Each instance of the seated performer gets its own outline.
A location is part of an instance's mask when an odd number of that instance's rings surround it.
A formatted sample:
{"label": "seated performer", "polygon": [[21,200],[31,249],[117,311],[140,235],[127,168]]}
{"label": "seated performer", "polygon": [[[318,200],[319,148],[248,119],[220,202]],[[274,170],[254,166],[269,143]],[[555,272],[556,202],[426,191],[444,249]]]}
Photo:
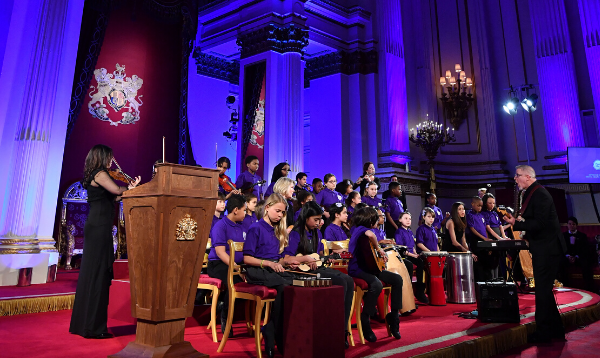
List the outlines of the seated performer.
{"label": "seated performer", "polygon": [[264,194],[265,199],[266,198],[272,194],[275,183],[282,177],[287,177],[290,170],[290,166],[287,162],[282,162],[277,165],[273,170],[271,178],[271,182]]}
{"label": "seated performer", "polygon": [[377,242],[377,235],[372,231],[377,227],[378,217],[377,212],[373,208],[368,207],[357,210],[353,217],[354,229],[349,244],[349,251],[353,256],[349,261],[348,271],[350,276],[362,279],[368,283],[368,291],[365,292],[363,300],[364,304],[361,316],[362,330],[365,339],[370,342],[376,342],[377,338],[371,329],[370,320],[370,316],[375,315],[377,311],[376,306],[378,297],[382,290],[382,281],[386,283],[392,287],[391,298],[390,297],[391,310],[386,316],[386,321],[390,328],[392,335],[397,339],[401,338],[399,330],[399,311],[402,307],[402,287],[403,281],[400,275],[385,270],[380,272],[378,269],[367,266],[367,258],[372,256],[371,252],[363,251],[364,240],[368,240],[373,246],[378,248],[379,253],[387,263],[387,255],[379,246]]}
{"label": "seated performer", "polygon": [[566,287],[570,284],[570,278],[568,272],[568,268],[571,266],[575,266],[580,267],[586,290],[597,293],[594,286],[593,277],[593,269],[595,256],[591,250],[592,248],[588,241],[587,235],[577,230],[578,220],[574,217],[568,217],[567,228],[569,229],[563,233],[564,239],[566,243],[567,250],[562,263],[562,268],[560,276],[561,280]]}
{"label": "seated performer", "polygon": [[315,196],[319,194],[323,189],[324,188],[323,181],[319,178],[314,178],[312,182],[313,192]]}
{"label": "seated performer", "polygon": [[294,214],[294,222],[296,221],[301,211],[302,207],[306,202],[315,200],[315,196],[312,192],[305,190],[301,190],[296,193],[296,201],[294,209],[295,213]]}
{"label": "seated performer", "polygon": [[425,284],[423,278],[424,263],[416,252],[415,247],[415,238],[411,229],[412,219],[412,215],[408,212],[404,212],[400,214],[399,222],[400,226],[395,235],[395,244],[407,247],[406,257],[404,260],[409,261],[406,265],[410,277],[413,277],[413,263],[416,268],[416,278],[417,280],[415,284],[414,294],[417,300],[424,304],[428,304],[429,300],[425,294]]}
{"label": "seated performer", "polygon": [[[228,169],[230,169],[231,165],[229,158],[225,157],[218,158],[217,165],[218,169],[220,170],[219,175],[220,180],[224,180],[227,182],[232,183],[230,177],[225,174]],[[234,189],[228,192],[222,187],[219,182],[219,191],[225,195],[228,200],[230,196],[234,194],[241,194],[240,190]]]}
{"label": "seated performer", "polygon": [[466,236],[471,250],[477,257],[474,267],[475,281],[489,281],[493,279],[495,270],[498,264],[497,258],[493,255],[492,251],[483,249],[483,250],[475,248],[478,241],[492,241],[488,238],[485,223],[485,218],[481,212],[483,204],[483,202],[478,196],[474,196],[471,203],[472,207],[471,211],[467,213],[466,217],[467,225],[467,232]]}
{"label": "seated performer", "polygon": [[328,209],[332,204],[337,203],[343,203],[343,199],[342,195],[335,190],[337,182],[335,175],[330,173],[325,175],[324,179],[326,187],[316,195],[315,202],[320,206],[325,208],[325,216],[329,217]]}
{"label": "seated performer", "polygon": [[389,185],[390,194],[386,200],[385,198],[385,203],[387,208],[387,212],[385,213],[387,220],[385,224],[386,236],[391,238],[395,236],[395,232],[399,227],[399,218],[400,214],[404,211],[403,205],[400,198],[402,194],[400,188],[400,184],[397,182],[391,182]]}
{"label": "seated performer", "polygon": [[361,204],[362,200],[360,193],[356,191],[354,191],[349,194],[347,199],[345,201],[348,213],[348,219],[350,220],[355,210],[357,204]]}
{"label": "seated performer", "polygon": [[[319,273],[322,278],[331,278],[334,285],[342,286],[344,289],[344,298],[345,316],[344,327],[348,327],[348,321],[350,317],[354,292],[354,282],[352,278],[338,270],[327,268],[323,266],[317,267],[315,259],[309,255],[323,250],[323,245],[321,241],[321,234],[318,228],[318,224],[323,214],[322,208],[312,201],[306,203],[302,208],[299,218],[289,236],[289,244],[284,250],[285,257],[294,257],[298,262],[308,264],[311,269],[310,273]],[[345,347],[349,348],[348,336],[351,334],[346,330]]]}
{"label": "seated performer", "polygon": [[[330,241],[344,241],[349,239],[349,229],[345,226],[347,225],[348,217],[346,206],[344,204],[336,203],[330,207],[330,217],[332,220],[330,224],[325,229],[324,236],[325,240]],[[342,252],[345,250],[337,249],[332,252]]]}
{"label": "seated performer", "polygon": [[244,193],[252,188],[252,192],[257,198],[262,199],[262,187],[256,183],[262,181],[261,177],[256,174],[259,167],[259,161],[257,157],[253,155],[251,155],[245,158],[245,164],[248,170],[240,174],[237,179],[235,183],[237,189]]}
{"label": "seated performer", "polygon": [[244,262],[247,266],[246,271],[246,279],[248,283],[266,286],[277,290],[277,295],[272,306],[271,319],[262,329],[265,342],[265,353],[267,357],[274,357],[275,342],[281,352],[283,350],[283,299],[284,287],[292,284],[294,275],[284,271],[284,266],[295,267],[299,264],[297,258],[288,256],[284,258],[282,254],[289,241],[287,230],[286,215],[287,200],[278,193],[274,193],[265,201],[263,218],[251,226],[246,236],[243,252]]}
{"label": "seated performer", "polygon": [[246,214],[241,225],[246,233],[251,225],[258,221],[258,219],[255,213],[258,201],[256,196],[252,193],[244,196],[246,201]]}
{"label": "seated performer", "polygon": [[377,211],[378,217],[377,228],[373,230],[378,237],[378,241],[381,245],[381,243],[393,244],[394,240],[387,240],[386,238],[386,234],[384,229],[382,229],[385,223],[385,215],[382,210],[383,209],[377,208],[376,211]]}
{"label": "seated performer", "polygon": [[[226,201],[225,196],[223,193],[219,192],[218,194],[218,198],[211,224],[211,231],[218,221],[219,221],[223,218],[225,209],[225,205]],[[212,235],[208,236],[212,238]]]}
{"label": "seated performer", "polygon": [[[227,320],[228,308],[228,301],[227,279],[230,251],[227,241],[230,239],[237,242],[244,242],[246,234],[241,223],[246,215],[246,202],[244,197],[237,194],[232,194],[227,202],[226,207],[228,214],[221,220],[215,224],[211,231],[211,236],[212,240],[211,245],[212,248],[208,257],[207,271],[209,276],[215,278],[220,279],[222,283],[221,288],[222,292],[219,296],[219,301],[223,302],[221,313],[221,330],[224,334]],[[243,263],[243,256],[242,252],[235,252],[235,260],[238,264]],[[234,283],[242,282],[241,276],[233,276]],[[230,337],[234,336],[230,331]]]}
{"label": "seated performer", "polygon": [[439,249],[437,231],[433,226],[436,216],[434,210],[428,207],[423,209],[424,214],[423,219],[424,223],[417,229],[416,238],[417,253],[435,251],[440,251]]}

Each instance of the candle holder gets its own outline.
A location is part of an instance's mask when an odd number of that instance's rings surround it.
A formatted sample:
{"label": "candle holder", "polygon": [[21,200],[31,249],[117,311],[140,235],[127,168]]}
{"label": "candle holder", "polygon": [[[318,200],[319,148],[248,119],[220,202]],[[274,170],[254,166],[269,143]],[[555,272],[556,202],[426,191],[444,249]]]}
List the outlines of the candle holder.
{"label": "candle holder", "polygon": [[446,76],[440,78],[440,84],[442,87],[442,95],[441,99],[444,110],[444,116],[452,125],[453,129],[458,130],[460,126],[468,117],[468,111],[474,99],[471,88],[473,85],[472,79],[466,77],[465,71],[462,70],[460,64],[456,64],[454,71],[458,74],[458,78],[452,76],[452,72],[449,70],[446,71]]}
{"label": "candle holder", "polygon": [[444,129],[441,124],[430,121],[424,121],[416,126],[416,130],[412,127],[409,140],[414,143],[417,147],[421,147],[425,152],[428,159],[428,163],[430,170],[430,189],[433,194],[436,188],[436,182],[434,168],[434,160],[438,153],[440,148],[448,143],[457,141],[456,140],[453,127],[451,133],[449,127]]}

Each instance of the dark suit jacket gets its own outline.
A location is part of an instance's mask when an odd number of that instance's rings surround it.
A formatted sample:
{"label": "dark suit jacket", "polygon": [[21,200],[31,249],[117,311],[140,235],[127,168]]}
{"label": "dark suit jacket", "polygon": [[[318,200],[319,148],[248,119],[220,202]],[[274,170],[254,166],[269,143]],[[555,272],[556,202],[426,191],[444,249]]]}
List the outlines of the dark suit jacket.
{"label": "dark suit jacket", "polygon": [[[555,206],[552,198],[549,192],[536,181],[528,188],[527,188],[523,198],[523,206],[529,196],[532,196],[522,216],[525,221],[521,222],[517,221],[514,226],[514,230],[526,232],[525,239],[529,240],[529,249],[533,256],[538,255],[563,255],[566,251],[566,245],[561,230]],[[534,193],[533,191],[534,187],[539,187]]]}
{"label": "dark suit jacket", "polygon": [[[587,236],[579,230],[574,234],[570,234],[568,231],[563,233],[563,234],[567,249],[566,254],[574,256],[579,256],[580,260],[585,260],[589,255],[592,248],[591,245],[589,245]],[[571,236],[575,236],[575,242],[572,246],[570,238]]]}

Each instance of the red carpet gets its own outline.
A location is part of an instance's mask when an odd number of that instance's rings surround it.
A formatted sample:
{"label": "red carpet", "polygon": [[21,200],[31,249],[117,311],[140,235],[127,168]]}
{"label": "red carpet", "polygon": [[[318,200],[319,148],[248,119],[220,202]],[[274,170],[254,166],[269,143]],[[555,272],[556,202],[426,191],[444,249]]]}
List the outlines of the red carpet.
{"label": "red carpet", "polygon": [[70,294],[74,294],[76,289],[77,279],[79,272],[78,270],[66,271],[61,270],[57,274],[56,281],[52,283],[38,284],[24,287],[8,286],[4,286],[0,287],[0,300],[19,298],[24,298],[42,296],[46,296]]}
{"label": "red carpet", "polygon": [[[109,317],[109,329],[118,337],[113,339],[98,341],[85,339],[68,333],[71,310],[62,311],[0,317],[0,343],[3,348],[2,357],[90,357],[103,357],[119,351],[129,342],[134,340],[135,325]],[[379,341],[373,344],[362,345],[358,341],[357,330],[352,330],[357,344],[346,351],[346,357],[363,357],[371,355],[378,357],[407,357],[428,352],[466,340],[470,340],[516,326],[515,324],[487,324],[460,318],[452,314],[474,310],[475,305],[462,305],[451,304],[442,307],[422,306],[412,316],[401,319],[402,340],[397,341],[391,337],[386,337],[385,325],[374,322],[373,327]],[[185,337],[199,351],[217,357],[255,357],[253,338],[248,336],[241,321],[234,325],[235,338],[229,340],[224,353],[215,353],[219,345],[212,342],[207,326],[197,326],[191,320],[206,321],[206,307],[199,307],[203,312],[202,320],[196,317],[189,319]],[[570,304],[574,307],[562,307],[563,312],[600,303],[600,297],[582,291],[557,293],[559,305]],[[528,316],[520,321],[525,324],[533,319],[533,295],[520,296],[521,313]],[[126,284],[114,283],[111,289],[111,307],[115,304],[115,294],[124,295]],[[116,311],[126,312],[125,307],[119,307],[110,317],[114,317]],[[125,304],[126,300],[124,296],[121,304]],[[571,340],[568,344],[577,344]]]}
{"label": "red carpet", "polygon": [[597,339],[600,337],[600,322],[596,322],[584,328],[573,331],[567,334],[567,342],[556,342],[550,345],[543,345],[537,346],[527,345],[527,346],[511,350],[504,354],[495,356],[499,358],[515,358],[519,357],[524,358],[559,358],[576,357],[581,358],[592,357],[596,357],[600,356],[600,340]]}

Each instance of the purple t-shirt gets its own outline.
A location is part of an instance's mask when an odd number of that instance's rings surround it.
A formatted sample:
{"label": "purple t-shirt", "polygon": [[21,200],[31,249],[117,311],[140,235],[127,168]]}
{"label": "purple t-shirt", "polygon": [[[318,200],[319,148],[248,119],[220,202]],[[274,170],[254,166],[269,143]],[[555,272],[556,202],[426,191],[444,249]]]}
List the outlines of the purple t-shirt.
{"label": "purple t-shirt", "polygon": [[[444,219],[444,217],[440,208],[434,205],[435,206],[429,206],[429,205],[426,207],[430,207],[435,213],[435,218],[433,224],[431,225],[437,229],[435,230],[440,230],[441,228],[441,224]],[[424,213],[424,211],[422,211],[419,217],[419,221],[421,221],[423,217]]]}
{"label": "purple t-shirt", "polygon": [[391,217],[393,221],[397,222],[399,219],[400,214],[404,212],[403,206],[401,201],[399,198],[390,196],[386,200],[387,210],[390,214]]}
{"label": "purple t-shirt", "polygon": [[280,243],[274,232],[274,228],[262,219],[250,227],[246,235],[246,240],[244,246],[243,255],[252,256],[259,259],[264,259],[276,261],[280,259],[282,256],[279,252],[279,245]]}
{"label": "purple t-shirt", "polygon": [[365,232],[372,229],[363,226],[353,227],[351,238],[350,237],[348,252],[352,253],[352,257],[348,263],[348,272],[350,276],[355,276],[364,271],[359,267],[357,255],[362,255],[363,253],[356,252],[357,249],[359,249],[358,244],[358,240],[368,240],[368,237],[363,237]]}
{"label": "purple t-shirt", "polygon": [[415,238],[413,233],[411,229],[409,227],[408,229],[401,227],[399,227],[395,234],[395,241],[397,245],[407,246],[408,251],[412,253],[415,245]]}
{"label": "purple t-shirt", "polygon": [[246,232],[247,232],[252,224],[256,223],[258,221],[254,212],[252,212],[252,215],[250,215],[246,214],[246,215],[242,222],[242,227],[245,233]]}
{"label": "purple t-shirt", "polygon": [[348,217],[348,221],[349,221],[351,217],[354,213],[355,212],[355,208],[351,206],[348,206],[347,209]]}
{"label": "purple t-shirt", "polygon": [[[291,256],[295,256],[299,253],[298,251],[298,247],[301,239],[299,234],[296,230],[292,230],[289,235],[289,241],[288,246],[286,246],[283,252],[283,256],[287,255]],[[322,238],[320,230],[316,230],[318,237],[317,236],[318,243],[317,252],[321,252],[325,249],[321,241]],[[313,240],[313,236],[312,232],[308,231],[306,233],[308,240]],[[308,254],[310,253],[305,253]]]}
{"label": "purple t-shirt", "polygon": [[[212,239],[213,238],[212,234],[212,230],[217,223],[223,219],[226,216],[222,215],[219,217],[213,215],[211,224],[211,228],[209,233],[210,233],[209,237]],[[212,244],[211,245],[212,247]]]}
{"label": "purple t-shirt", "polygon": [[[249,188],[251,185],[256,183],[261,180],[261,177],[256,174],[252,174],[248,171],[246,171],[241,174],[238,177],[235,184],[236,188],[240,189]],[[260,198],[260,194],[262,190],[262,187],[257,185],[253,189],[253,194]]]}
{"label": "purple t-shirt", "polygon": [[500,227],[501,225],[500,216],[499,218],[498,212],[494,211],[482,211],[482,214],[485,220],[485,225],[489,225],[491,228]]}
{"label": "purple t-shirt", "polygon": [[[436,230],[433,226],[428,226],[424,224],[417,229],[416,238],[416,244],[422,243],[424,246],[431,251],[438,251],[438,238]],[[417,245],[417,252],[419,253],[422,251]]]}
{"label": "purple t-shirt", "polygon": [[325,229],[324,236],[325,240],[328,241],[344,241],[348,239],[348,238],[341,226],[332,223]]}
{"label": "purple t-shirt", "polygon": [[265,199],[273,193],[273,189],[275,184],[275,182],[271,182],[269,186],[267,188],[264,194]]}
{"label": "purple t-shirt", "polygon": [[467,231],[466,229],[467,236],[469,236],[471,240],[481,240],[475,236],[469,228],[474,228],[478,233],[487,238],[488,236],[486,230],[486,223],[484,215],[480,212],[476,213],[471,210],[467,213],[466,217],[467,225]]}
{"label": "purple t-shirt", "polygon": [[343,198],[341,194],[334,190],[331,190],[325,187],[323,190],[316,195],[315,200],[319,205],[325,207],[327,210],[332,204],[339,203],[343,203]]}
{"label": "purple t-shirt", "polygon": [[383,204],[382,200],[377,197],[372,198],[368,196],[363,196],[362,198],[362,202],[370,206],[381,209],[384,214],[387,210],[384,210]]}
{"label": "purple t-shirt", "polygon": [[[227,241],[230,239],[237,242],[243,242],[245,238],[246,234],[243,229],[241,223],[236,223],[232,221],[227,217],[226,217],[216,223],[212,230],[211,244],[212,248],[208,257],[208,261],[217,261],[221,260],[216,253],[215,248],[219,246],[225,246],[227,254],[231,253]],[[243,263],[243,256],[242,252],[235,252],[235,263]]]}
{"label": "purple t-shirt", "polygon": [[380,229],[373,229],[373,232],[376,234],[377,238],[378,243],[379,241],[386,240],[385,231]]}

